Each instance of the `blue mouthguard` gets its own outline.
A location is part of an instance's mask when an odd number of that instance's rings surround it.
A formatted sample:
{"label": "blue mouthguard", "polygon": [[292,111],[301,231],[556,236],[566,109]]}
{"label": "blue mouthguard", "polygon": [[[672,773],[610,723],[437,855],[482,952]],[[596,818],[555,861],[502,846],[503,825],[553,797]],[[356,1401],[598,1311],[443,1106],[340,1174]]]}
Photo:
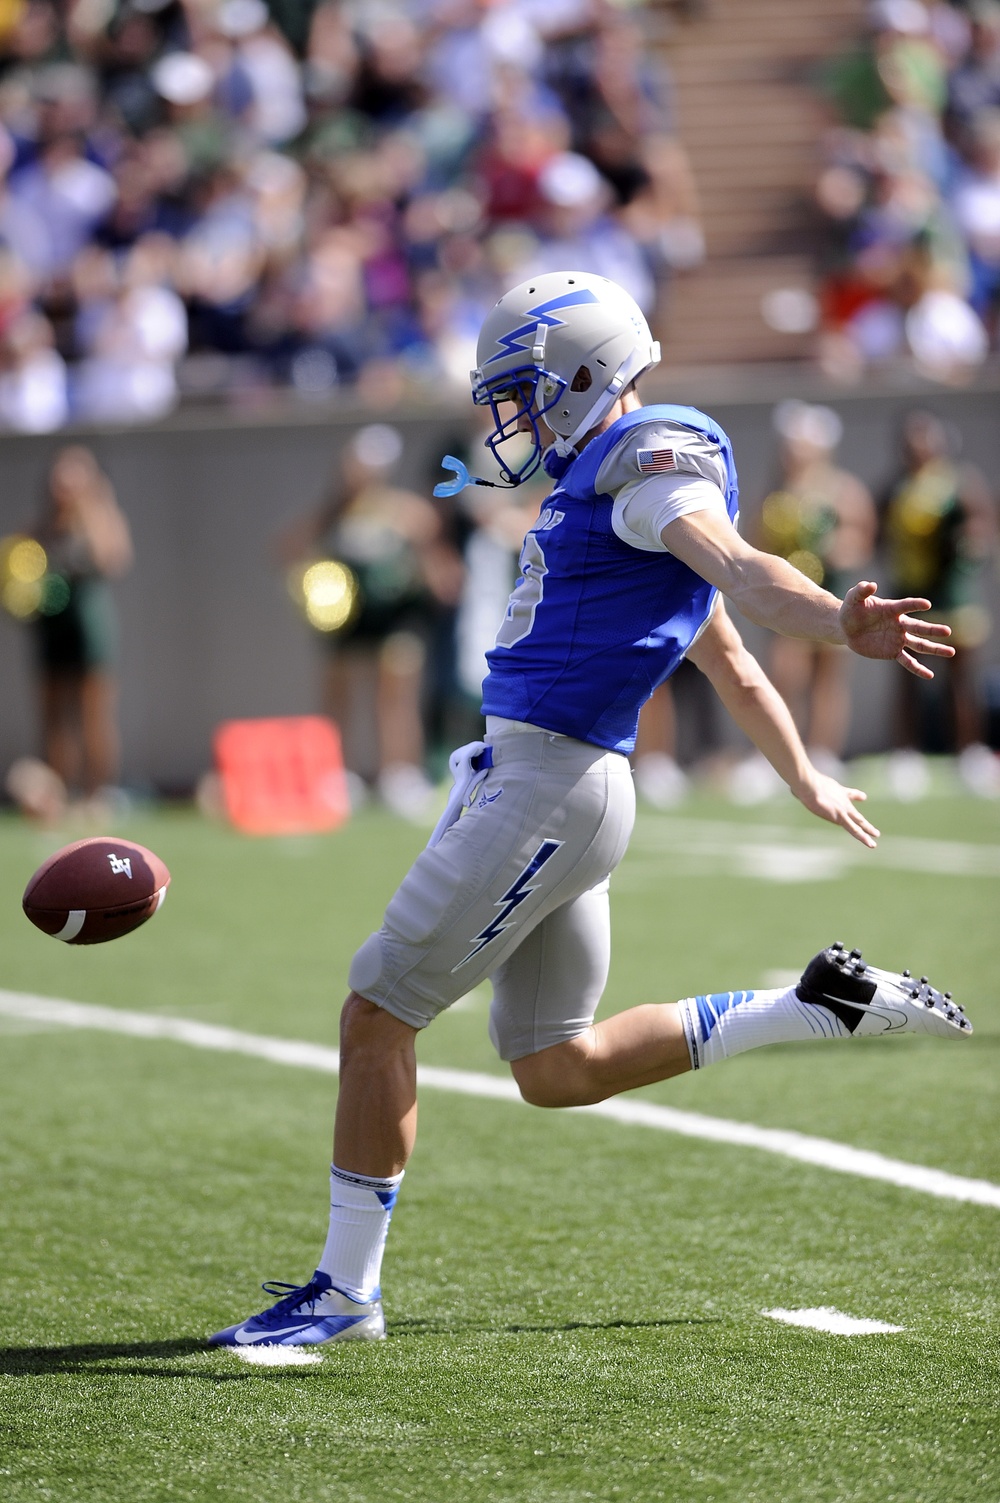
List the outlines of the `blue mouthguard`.
{"label": "blue mouthguard", "polygon": [[463,462],[451,455],[445,455],[441,462],[442,468],[454,471],[454,479],[440,482],[433,487],[433,496],[438,497],[449,497],[457,494],[469,485],[495,486],[495,482],[472,476]]}

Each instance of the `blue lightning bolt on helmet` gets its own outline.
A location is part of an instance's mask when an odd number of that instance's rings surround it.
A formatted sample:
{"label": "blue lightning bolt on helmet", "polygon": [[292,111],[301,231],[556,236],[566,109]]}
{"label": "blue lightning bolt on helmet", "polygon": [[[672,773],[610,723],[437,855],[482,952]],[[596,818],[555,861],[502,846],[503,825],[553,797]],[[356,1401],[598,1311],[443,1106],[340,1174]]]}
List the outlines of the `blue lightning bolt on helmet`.
{"label": "blue lightning bolt on helmet", "polygon": [[[636,301],[618,285],[603,277],[571,271],[545,274],[525,281],[504,295],[483,323],[477,349],[477,368],[471,374],[473,403],[491,408],[495,429],[484,441],[499,463],[503,482],[514,487],[530,477],[544,461],[547,472],[557,476],[582,438],[599,424],[631,383],[660,360],[660,350]],[[526,417],[533,442],[531,452],[518,466],[505,460],[499,449],[517,433],[520,418]],[[537,423],[542,417],[556,438],[547,451]],[[498,411],[502,404],[509,408],[506,418]]]}

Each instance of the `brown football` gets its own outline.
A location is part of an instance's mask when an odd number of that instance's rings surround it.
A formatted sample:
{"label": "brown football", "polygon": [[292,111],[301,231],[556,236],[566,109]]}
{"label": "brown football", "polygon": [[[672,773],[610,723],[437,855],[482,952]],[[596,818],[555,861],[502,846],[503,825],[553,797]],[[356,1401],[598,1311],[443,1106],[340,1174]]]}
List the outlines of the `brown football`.
{"label": "brown football", "polygon": [[45,933],[74,945],[102,943],[130,932],[148,920],[162,905],[171,876],[164,863],[153,852],[132,842],[105,837],[82,839],[59,850],[40,867],[28,884],[23,897],[23,909],[33,924]]}

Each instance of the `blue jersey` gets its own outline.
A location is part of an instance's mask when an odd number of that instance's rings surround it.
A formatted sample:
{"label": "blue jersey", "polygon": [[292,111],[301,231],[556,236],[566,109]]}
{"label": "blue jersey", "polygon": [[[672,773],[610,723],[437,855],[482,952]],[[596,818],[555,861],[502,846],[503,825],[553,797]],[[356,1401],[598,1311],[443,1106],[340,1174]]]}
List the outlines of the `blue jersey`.
{"label": "blue jersey", "polygon": [[483,713],[529,723],[626,754],[634,749],[639,710],[656,687],[674,671],[712,612],[717,590],[670,553],[640,551],[622,540],[612,528],[613,497],[595,492],[597,476],[605,459],[631,429],[655,421],[681,425],[717,444],[727,474],[726,505],[734,524],[738,513],[737,477],[729,438],[709,417],[693,408],[656,404],[628,413],[595,439],[569,465],[525,539],[517,581],[495,646],[486,654],[489,670],[483,686]]}

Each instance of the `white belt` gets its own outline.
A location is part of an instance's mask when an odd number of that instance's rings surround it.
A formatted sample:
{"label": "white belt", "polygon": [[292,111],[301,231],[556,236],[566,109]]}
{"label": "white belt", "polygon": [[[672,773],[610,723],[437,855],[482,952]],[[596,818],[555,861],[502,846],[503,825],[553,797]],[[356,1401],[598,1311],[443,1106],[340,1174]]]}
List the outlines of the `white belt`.
{"label": "white belt", "polygon": [[459,818],[464,808],[471,806],[474,799],[493,764],[492,748],[484,741],[475,741],[454,750],[449,759],[449,766],[454,782],[445,810],[438,822],[428,842],[429,847],[436,846],[446,832]]}
{"label": "white belt", "polygon": [[[474,741],[454,750],[449,759],[449,768],[453,777],[453,785],[445,810],[434,829],[428,842],[429,847],[436,846],[446,832],[460,817],[463,810],[472,804],[493,763],[492,747],[484,741]],[[563,733],[550,732],[530,723],[498,717],[488,716],[486,720],[487,735],[495,735],[501,733],[538,733],[565,739]]]}

